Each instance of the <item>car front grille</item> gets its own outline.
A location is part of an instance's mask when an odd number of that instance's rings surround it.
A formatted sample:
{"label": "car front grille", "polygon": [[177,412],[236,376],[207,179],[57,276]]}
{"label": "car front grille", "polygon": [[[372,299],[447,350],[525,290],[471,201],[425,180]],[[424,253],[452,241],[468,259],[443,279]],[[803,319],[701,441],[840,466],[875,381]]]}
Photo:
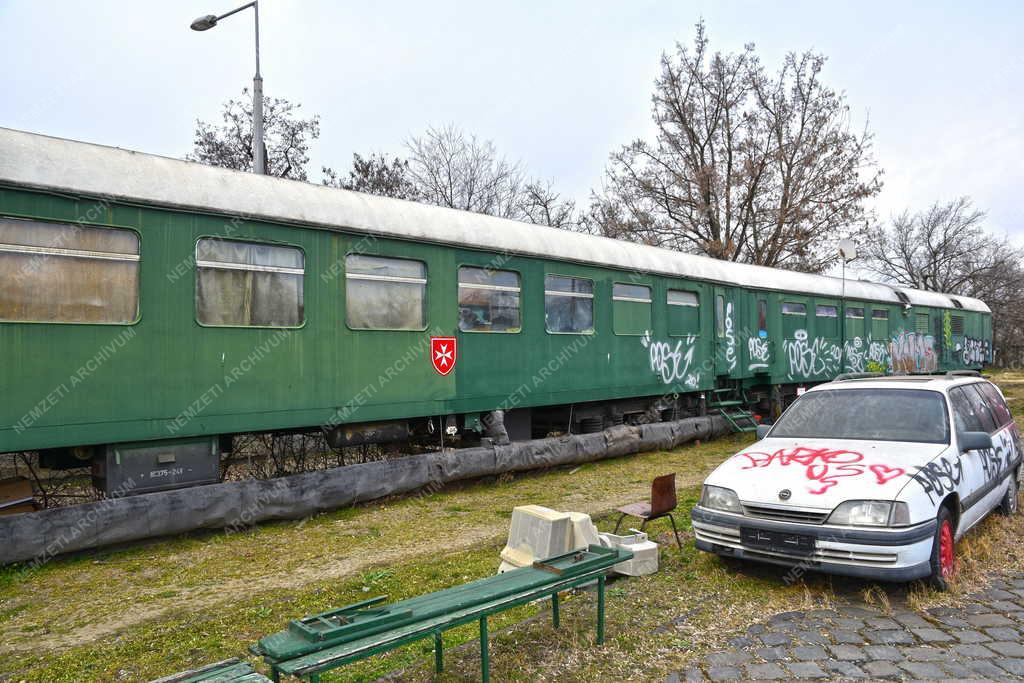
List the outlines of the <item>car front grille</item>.
{"label": "car front grille", "polygon": [[781,508],[743,503],[744,514],[749,517],[786,522],[820,525],[824,523],[829,515],[829,511],[820,511],[795,508]]}

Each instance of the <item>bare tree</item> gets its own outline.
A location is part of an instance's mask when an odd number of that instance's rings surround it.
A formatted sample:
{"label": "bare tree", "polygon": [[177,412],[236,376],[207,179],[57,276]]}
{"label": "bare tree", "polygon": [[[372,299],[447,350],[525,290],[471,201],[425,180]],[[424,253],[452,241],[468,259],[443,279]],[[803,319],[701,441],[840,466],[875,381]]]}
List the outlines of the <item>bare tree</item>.
{"label": "bare tree", "polygon": [[882,181],[871,157],[871,134],[850,132],[848,109],[843,96],[819,80],[826,58],[812,53],[787,55],[777,76],[767,76],[750,44],[739,54],[710,53],[704,25],[700,23],[692,52],[679,44],[675,56],[664,55],[653,98],[653,117],[657,132],[655,142],[638,140],[613,153],[602,190],[593,196],[588,218],[589,229],[609,236],[736,261],[814,271],[825,269],[835,258],[831,242],[865,228],[867,215],[863,201],[879,192]]}
{"label": "bare tree", "polygon": [[530,178],[519,162],[513,162],[498,153],[493,142],[466,133],[453,124],[438,128],[428,128],[424,134],[411,137],[406,143],[407,159],[376,154],[365,157],[355,153],[352,168],[343,179],[332,169],[324,167],[324,184],[380,195],[403,198],[436,205],[562,228],[573,228],[577,225],[575,203],[560,196],[551,183]]}
{"label": "bare tree", "polygon": [[498,154],[492,142],[478,139],[475,135],[467,134],[452,124],[441,128],[430,127],[423,135],[409,138],[406,145],[409,155],[410,176],[417,189],[421,201],[441,206],[509,218],[518,218],[520,211],[520,200],[528,181],[521,165]]}
{"label": "bare tree", "polygon": [[937,202],[924,211],[913,213],[907,210],[893,217],[890,226],[876,226],[870,231],[862,249],[863,267],[875,277],[907,287],[975,297],[984,300],[993,311],[994,340],[997,347],[1020,339],[1024,330],[1024,250],[1016,247],[1005,237],[999,238],[984,229],[985,213],[973,207],[970,197],[961,197],[945,203]]}
{"label": "bare tree", "polygon": [[553,190],[553,181],[544,182],[535,180],[528,183],[525,187],[520,201],[521,219],[532,223],[565,229],[576,230],[579,226],[576,211],[575,202],[570,199],[566,199]]}
{"label": "bare tree", "polygon": [[[300,119],[297,115],[301,105],[292,103],[285,99],[264,97],[264,140],[267,151],[267,173],[276,177],[307,180],[307,171],[309,143],[319,137],[319,116],[315,115],[307,119]],[[228,100],[223,107],[221,126],[197,120],[193,150],[186,158],[206,164],[245,171],[253,170],[252,145],[252,98],[244,88],[242,100]]]}
{"label": "bare tree", "polygon": [[936,203],[921,213],[911,213],[908,209],[893,217],[891,227],[876,226],[870,231],[863,251],[865,268],[875,276],[913,288],[952,293],[961,292],[994,266],[993,259],[999,256],[993,248],[997,241],[983,230],[985,213],[972,207],[969,197],[962,197],[946,203]]}
{"label": "bare tree", "polygon": [[323,184],[329,186],[377,195],[406,199],[417,199],[418,193],[410,177],[408,161],[396,157],[389,159],[383,154],[373,153],[366,157],[353,153],[353,165],[346,178],[342,178],[331,168],[323,167]]}

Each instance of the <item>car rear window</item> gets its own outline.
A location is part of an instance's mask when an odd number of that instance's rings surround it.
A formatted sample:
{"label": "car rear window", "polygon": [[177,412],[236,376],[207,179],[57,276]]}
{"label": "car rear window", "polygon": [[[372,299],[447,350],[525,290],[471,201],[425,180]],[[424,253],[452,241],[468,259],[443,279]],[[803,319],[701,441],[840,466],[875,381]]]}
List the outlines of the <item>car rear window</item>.
{"label": "car rear window", "polygon": [[864,389],[823,390],[805,393],[781,416],[771,432],[771,437],[849,439],[949,444],[950,433],[945,401],[941,393],[925,390],[901,389]]}
{"label": "car rear window", "polygon": [[1013,422],[1012,414],[999,391],[994,385],[987,383],[982,383],[975,386],[986,400],[997,422],[997,426],[1002,427],[1007,425]]}

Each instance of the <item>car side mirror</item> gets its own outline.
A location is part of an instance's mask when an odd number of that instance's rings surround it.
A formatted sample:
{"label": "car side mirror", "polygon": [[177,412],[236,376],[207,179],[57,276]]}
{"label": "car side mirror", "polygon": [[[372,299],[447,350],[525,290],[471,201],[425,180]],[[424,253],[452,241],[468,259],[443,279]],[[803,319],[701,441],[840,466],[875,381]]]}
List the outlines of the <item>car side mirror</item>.
{"label": "car side mirror", "polygon": [[771,425],[758,424],[756,430],[756,436],[758,440],[766,438],[772,427]]}
{"label": "car side mirror", "polygon": [[959,444],[961,452],[992,449],[993,445],[991,436],[985,432],[963,432],[958,435]]}

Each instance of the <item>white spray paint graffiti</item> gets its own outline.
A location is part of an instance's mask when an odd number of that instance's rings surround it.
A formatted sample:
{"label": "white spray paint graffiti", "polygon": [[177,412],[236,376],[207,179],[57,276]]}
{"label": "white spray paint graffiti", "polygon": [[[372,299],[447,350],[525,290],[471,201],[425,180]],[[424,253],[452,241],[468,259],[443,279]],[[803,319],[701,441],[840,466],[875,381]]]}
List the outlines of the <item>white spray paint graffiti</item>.
{"label": "white spray paint graffiti", "polygon": [[866,339],[859,337],[855,337],[844,343],[845,372],[888,372],[890,368],[889,352],[885,343],[873,341],[870,337]]}
{"label": "white spray paint graffiti", "polygon": [[957,344],[956,351],[961,354],[962,364],[970,366],[984,364],[989,359],[989,347],[990,343],[986,340],[978,339],[970,337],[964,337],[962,342]]}
{"label": "white spray paint graffiti", "polygon": [[693,335],[689,335],[677,341],[674,347],[668,342],[660,342],[652,340],[650,331],[646,331],[640,342],[649,352],[649,361],[651,370],[660,377],[663,383],[667,385],[681,381],[686,385],[692,388],[698,388],[702,371],[698,370],[691,371],[694,365],[694,356],[697,337]]}
{"label": "white spray paint graffiti", "polygon": [[730,373],[735,369],[737,362],[736,341],[734,332],[733,307],[733,303],[729,301],[726,305],[724,325],[725,329],[725,354],[724,359]]}
{"label": "white spray paint graffiti", "polygon": [[934,336],[910,332],[904,330],[894,337],[890,346],[890,352],[892,368],[894,372],[908,373],[933,372],[938,369],[937,357],[934,351]]}
{"label": "white spray paint graffiti", "polygon": [[784,341],[784,349],[789,365],[789,378],[794,379],[837,374],[842,361],[843,349],[833,341],[822,338],[816,338],[811,341],[806,330],[796,330],[794,339],[788,339]]}
{"label": "white spray paint graffiti", "polygon": [[770,357],[769,343],[767,339],[756,337],[750,337],[748,340],[748,350],[749,360],[748,371],[767,368],[769,367]]}

